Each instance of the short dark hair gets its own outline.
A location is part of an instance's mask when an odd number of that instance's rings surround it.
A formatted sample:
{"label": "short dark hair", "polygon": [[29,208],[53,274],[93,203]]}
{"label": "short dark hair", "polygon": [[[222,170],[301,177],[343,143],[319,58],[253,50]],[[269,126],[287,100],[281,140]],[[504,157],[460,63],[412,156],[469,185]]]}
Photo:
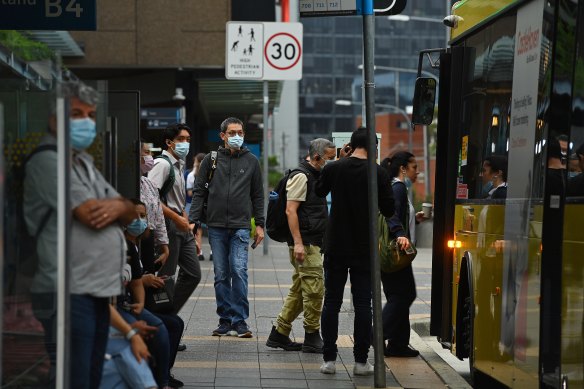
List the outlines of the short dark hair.
{"label": "short dark hair", "polygon": [[507,181],[507,177],[508,161],[506,156],[500,155],[491,155],[484,160],[490,167],[492,171],[501,171],[503,176],[503,181]]}
{"label": "short dark hair", "polygon": [[416,157],[411,153],[407,151],[400,151],[395,153],[392,157],[388,157],[383,160],[380,165],[387,170],[391,178],[397,177],[399,175],[399,171],[401,167],[407,167],[409,162]]}
{"label": "short dark hair", "polygon": [[182,130],[186,130],[191,135],[191,130],[186,124],[182,123],[176,123],[166,127],[163,132],[162,137],[162,146],[165,151],[168,147],[166,143],[167,139],[173,141],[179,134]]}
{"label": "short dark hair", "polygon": [[[351,139],[350,144],[351,142],[351,147],[354,151],[357,148],[363,148],[368,151],[368,129],[365,127],[360,127],[352,133]],[[376,145],[378,142],[377,136],[375,136]]]}
{"label": "short dark hair", "polygon": [[220,131],[223,133],[225,133],[227,129],[230,124],[238,124],[242,126],[242,130],[244,127],[243,123],[240,119],[233,117],[228,117],[221,123],[220,127]]}

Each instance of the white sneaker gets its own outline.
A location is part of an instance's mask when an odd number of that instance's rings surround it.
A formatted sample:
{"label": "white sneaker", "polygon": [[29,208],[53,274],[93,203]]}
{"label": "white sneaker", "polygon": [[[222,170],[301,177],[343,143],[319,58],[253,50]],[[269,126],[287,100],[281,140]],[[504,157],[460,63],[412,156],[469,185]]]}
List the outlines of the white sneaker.
{"label": "white sneaker", "polygon": [[324,374],[335,374],[336,372],[336,370],[335,361],[324,361],[320,368],[320,372]]}
{"label": "white sneaker", "polygon": [[[368,361],[364,363],[358,363],[356,362],[354,366],[353,373],[355,375],[362,376],[366,376],[373,375],[374,373],[374,367],[375,366],[371,365]],[[322,372],[322,368],[321,366],[321,370]]]}

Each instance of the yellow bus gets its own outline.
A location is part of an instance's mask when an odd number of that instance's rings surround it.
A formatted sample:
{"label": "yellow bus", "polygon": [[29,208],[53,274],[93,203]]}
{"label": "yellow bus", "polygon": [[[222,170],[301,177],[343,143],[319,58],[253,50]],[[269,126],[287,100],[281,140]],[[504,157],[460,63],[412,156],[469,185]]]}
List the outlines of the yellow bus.
{"label": "yellow bus", "polygon": [[[581,171],[584,167],[584,2],[571,0],[467,0],[456,2],[445,22],[451,27],[450,48],[420,53],[420,62],[426,54],[439,54],[439,77],[433,267],[431,333],[459,359],[468,358],[475,387],[546,388],[584,388],[583,367],[584,361],[584,175]],[[429,124],[425,97],[435,99],[427,90],[436,86],[431,80],[419,78],[416,84],[414,122]]]}

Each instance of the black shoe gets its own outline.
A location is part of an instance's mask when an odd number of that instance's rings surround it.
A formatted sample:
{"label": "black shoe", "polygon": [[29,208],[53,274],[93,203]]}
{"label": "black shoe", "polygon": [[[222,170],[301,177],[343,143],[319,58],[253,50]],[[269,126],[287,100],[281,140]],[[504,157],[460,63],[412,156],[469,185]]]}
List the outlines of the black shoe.
{"label": "black shoe", "polygon": [[186,344],[179,344],[177,348],[177,351],[185,351],[187,347]]}
{"label": "black shoe", "polygon": [[401,347],[392,347],[388,346],[384,351],[384,355],[388,357],[394,357],[411,358],[419,356],[419,351],[418,351],[414,349],[409,346]]}
{"label": "black shoe", "polygon": [[309,333],[305,332],[305,337],[304,342],[302,346],[302,351],[305,353],[323,353],[323,348],[324,344],[319,331],[315,331],[317,332]]}
{"label": "black shoe", "polygon": [[205,259],[205,258],[203,254],[199,255],[198,256],[198,260],[200,261],[204,261]]}
{"label": "black shoe", "polygon": [[211,253],[209,257],[209,261],[213,261],[213,254]]}
{"label": "black shoe", "polygon": [[287,351],[299,351],[303,348],[301,343],[294,342],[287,336],[281,334],[276,330],[275,326],[273,326],[270,334],[266,342],[266,346],[274,348],[281,348]]}
{"label": "black shoe", "polygon": [[172,387],[173,388],[180,388],[184,386],[184,383],[181,381],[173,377],[175,376],[171,375],[170,374],[168,386]]}

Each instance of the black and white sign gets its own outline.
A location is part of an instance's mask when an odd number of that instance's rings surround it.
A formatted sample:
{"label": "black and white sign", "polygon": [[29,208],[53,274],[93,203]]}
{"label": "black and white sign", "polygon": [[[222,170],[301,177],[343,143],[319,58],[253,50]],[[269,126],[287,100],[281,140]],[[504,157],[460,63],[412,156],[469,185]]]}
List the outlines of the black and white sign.
{"label": "black and white sign", "polygon": [[226,79],[268,80],[300,80],[302,76],[302,23],[286,23],[228,22],[226,28]]}
{"label": "black and white sign", "polygon": [[228,22],[226,30],[226,79],[252,79],[261,80],[263,76],[263,55],[262,51],[263,45],[263,23],[253,22]]}

